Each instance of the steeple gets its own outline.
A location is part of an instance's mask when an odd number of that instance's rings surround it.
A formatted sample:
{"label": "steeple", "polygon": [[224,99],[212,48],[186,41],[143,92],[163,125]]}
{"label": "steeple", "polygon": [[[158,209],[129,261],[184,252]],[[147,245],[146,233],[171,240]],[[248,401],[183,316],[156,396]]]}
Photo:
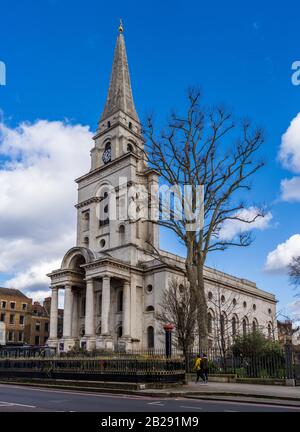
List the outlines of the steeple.
{"label": "steeple", "polygon": [[106,102],[100,121],[104,120],[117,111],[121,110],[135,120],[139,122],[139,119],[134,104],[130,82],[130,78],[123,32],[123,26],[122,21],[120,21],[119,32],[115,49],[113,64],[109,88]]}

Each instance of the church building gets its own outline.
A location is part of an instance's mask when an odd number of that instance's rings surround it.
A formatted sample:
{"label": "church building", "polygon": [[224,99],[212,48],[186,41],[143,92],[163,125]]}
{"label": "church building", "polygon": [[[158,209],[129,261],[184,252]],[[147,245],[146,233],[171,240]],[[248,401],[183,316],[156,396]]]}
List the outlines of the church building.
{"label": "church building", "polygon": [[[48,344],[66,352],[76,345],[87,349],[124,350],[161,349],[164,345],[162,325],[155,317],[160,307],[163,293],[172,278],[184,279],[185,259],[160,249],[158,224],[137,220],[133,223],[125,217],[113,217],[110,202],[111,195],[115,194],[117,212],[126,205],[123,191],[130,185],[142,186],[149,192],[159,186],[158,174],[148,166],[143,152],[144,140],[141,124],[133,100],[122,25],[120,25],[114,55],[111,77],[106,102],[94,138],[94,146],[91,151],[91,170],[76,180],[78,186],[77,221],[77,244],[65,253],[60,268],[50,273],[52,294],[50,318],[50,334]],[[258,289],[254,283],[206,267],[205,277],[208,302],[222,290],[222,302],[232,301],[236,306],[225,318],[236,332],[239,327],[244,332],[261,328],[270,338],[275,332],[276,301],[274,295]],[[64,317],[62,337],[58,338],[58,304],[59,290],[64,291]],[[209,308],[210,345],[214,346],[216,335],[213,323],[216,318],[214,307]],[[150,244],[154,246],[164,258],[163,262],[152,255]],[[133,201],[138,198],[133,194],[129,199]]]}

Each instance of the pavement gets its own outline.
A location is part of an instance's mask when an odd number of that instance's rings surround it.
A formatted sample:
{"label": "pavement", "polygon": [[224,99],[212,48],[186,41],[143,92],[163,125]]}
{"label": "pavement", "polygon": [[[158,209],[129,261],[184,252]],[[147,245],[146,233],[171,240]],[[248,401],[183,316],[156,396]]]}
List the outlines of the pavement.
{"label": "pavement", "polygon": [[227,401],[205,400],[192,398],[188,399],[183,396],[172,398],[165,397],[163,398],[146,395],[130,395],[80,392],[78,391],[25,387],[17,385],[5,384],[0,384],[0,413],[27,412],[95,412],[101,413],[118,412],[130,413],[145,412],[195,412],[193,413],[211,412],[300,412],[300,407],[290,406],[277,406],[271,403],[263,405],[259,403],[251,403],[240,401]]}
{"label": "pavement", "polygon": [[278,405],[287,405],[300,406],[300,386],[295,387],[271,385],[242,384],[236,383],[224,383],[210,382],[206,383],[200,382],[199,383],[192,382],[176,389],[148,389],[143,391],[142,394],[150,394],[154,396],[177,397],[196,398],[205,400],[230,400],[234,401],[239,400],[258,403],[272,403]]}

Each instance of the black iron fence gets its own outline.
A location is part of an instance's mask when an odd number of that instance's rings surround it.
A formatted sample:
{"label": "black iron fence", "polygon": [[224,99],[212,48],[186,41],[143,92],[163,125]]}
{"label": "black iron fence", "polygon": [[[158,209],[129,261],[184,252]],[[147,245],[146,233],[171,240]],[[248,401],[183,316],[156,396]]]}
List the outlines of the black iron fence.
{"label": "black iron fence", "polygon": [[[100,350],[91,353],[83,352],[72,352],[56,355],[54,350],[46,347],[30,347],[24,350],[10,348],[6,349],[0,349],[0,377],[3,373],[24,371],[52,375],[70,374],[93,375],[106,374],[117,376],[125,375],[129,377],[141,375],[145,376],[156,375],[155,380],[159,380],[159,376],[168,375],[183,376],[181,374],[194,372],[194,366],[198,351],[192,351],[183,356],[183,351],[172,348],[172,359],[166,357],[165,350],[133,350],[125,353]],[[208,355],[210,374],[234,374],[239,378],[261,378],[288,379],[293,378],[299,381],[300,377],[300,359],[291,351],[285,348],[276,352],[260,354],[235,355],[229,350],[224,353],[217,349],[209,350]]]}
{"label": "black iron fence", "polygon": [[81,358],[63,358],[59,357],[55,358],[11,358],[0,358],[0,378],[37,378],[60,379],[83,380],[106,381],[135,382],[165,382],[170,383],[183,382],[185,375],[184,363],[180,360],[153,359],[129,358]]}

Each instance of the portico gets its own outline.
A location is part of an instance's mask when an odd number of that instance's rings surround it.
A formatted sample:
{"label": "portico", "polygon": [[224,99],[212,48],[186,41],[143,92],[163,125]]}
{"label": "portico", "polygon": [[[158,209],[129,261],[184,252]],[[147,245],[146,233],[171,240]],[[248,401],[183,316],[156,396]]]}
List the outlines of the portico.
{"label": "portico", "polygon": [[[72,268],[54,272],[50,276],[52,280],[51,290],[52,290],[50,335],[48,343],[53,346],[58,346],[65,351],[70,350],[73,346],[78,345],[90,350],[97,348],[111,350],[118,345],[126,349],[134,336],[136,323],[132,316],[135,316],[136,304],[136,295],[130,283],[129,274],[122,275],[114,269],[110,268],[111,264],[103,262],[97,266],[92,265],[90,269],[88,263],[81,264],[79,269]],[[58,341],[57,334],[58,312],[59,296],[60,292],[64,292],[64,312],[63,335],[62,339]],[[73,260],[81,261],[76,255]],[[67,262],[67,256],[63,260]],[[72,259],[69,266],[72,267]],[[72,249],[68,254],[73,253]]]}

